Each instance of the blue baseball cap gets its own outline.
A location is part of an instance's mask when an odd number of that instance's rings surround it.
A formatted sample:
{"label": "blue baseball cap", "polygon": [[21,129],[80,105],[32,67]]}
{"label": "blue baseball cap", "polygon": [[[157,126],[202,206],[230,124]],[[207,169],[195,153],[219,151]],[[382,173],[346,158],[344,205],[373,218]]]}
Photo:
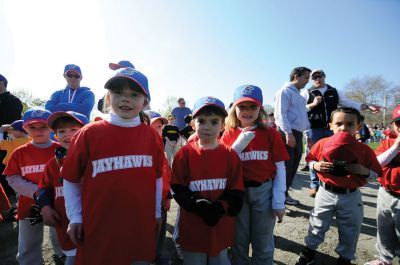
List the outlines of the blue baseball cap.
{"label": "blue baseball cap", "polygon": [[110,87],[115,81],[123,79],[127,79],[132,81],[136,83],[141,89],[142,91],[146,96],[149,102],[150,100],[150,92],[148,86],[148,81],[145,75],[138,71],[132,68],[122,68],[111,78],[106,82],[105,87],[106,89],[110,89]]}
{"label": "blue baseball cap", "polygon": [[120,61],[117,63],[109,63],[109,68],[113,70],[117,70],[121,68],[127,68],[127,67],[135,69],[134,65],[130,62],[126,60],[122,60],[124,61]]}
{"label": "blue baseball cap", "polygon": [[37,122],[44,123],[47,125],[47,120],[51,114],[51,112],[45,109],[36,107],[34,108],[29,109],[24,113],[23,118],[23,127],[27,126],[30,124]]}
{"label": "blue baseball cap", "polygon": [[202,109],[209,106],[213,106],[218,108],[222,110],[225,115],[226,116],[227,116],[227,112],[226,112],[224,103],[218,99],[214,97],[210,96],[206,97],[203,97],[197,100],[194,105],[193,112],[193,117],[195,117],[201,109]]}
{"label": "blue baseball cap", "polygon": [[19,131],[24,133],[28,133],[23,129],[23,120],[18,120],[14,121],[12,124],[11,122],[11,126],[14,130]]}
{"label": "blue baseball cap", "polygon": [[64,69],[64,74],[68,73],[69,72],[74,72],[80,75],[81,77],[82,75],[80,67],[74,64],[67,64]]}
{"label": "blue baseball cap", "polygon": [[50,115],[47,121],[49,127],[53,129],[54,131],[54,126],[56,121],[60,118],[65,117],[70,117],[77,121],[79,123],[84,126],[85,125],[89,123],[89,121],[86,116],[80,113],[72,111],[58,111],[60,112],[55,112]]}
{"label": "blue baseball cap", "polygon": [[242,102],[248,101],[252,102],[256,104],[260,107],[262,107],[263,103],[263,97],[261,89],[259,87],[252,85],[244,85],[239,87],[235,90],[233,104],[233,107]]}
{"label": "blue baseball cap", "polygon": [[0,73],[0,82],[1,80],[4,84],[6,88],[8,83],[8,82],[6,78],[2,75]]}
{"label": "blue baseball cap", "polygon": [[150,123],[152,123],[156,121],[157,120],[161,120],[163,124],[168,124],[168,120],[160,115],[159,113],[151,110],[146,110],[145,113],[150,119]]}

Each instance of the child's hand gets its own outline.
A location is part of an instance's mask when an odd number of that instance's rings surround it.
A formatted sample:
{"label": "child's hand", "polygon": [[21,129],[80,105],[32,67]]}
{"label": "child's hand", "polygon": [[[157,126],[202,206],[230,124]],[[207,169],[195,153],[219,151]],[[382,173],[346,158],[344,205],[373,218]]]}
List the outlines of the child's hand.
{"label": "child's hand", "polygon": [[370,172],[370,170],[369,169],[365,167],[360,164],[349,164],[344,166],[345,170],[349,171],[352,174],[360,175],[365,176],[369,176]]}
{"label": "child's hand", "polygon": [[163,206],[161,206],[163,210],[168,211],[169,211],[170,207],[170,202],[171,200],[169,199],[165,199],[167,200],[162,200],[161,205]]}
{"label": "child's hand", "polygon": [[60,218],[57,212],[52,208],[48,205],[46,206],[44,206],[41,210],[41,214],[43,219],[43,223],[46,225],[56,227],[60,222]]}
{"label": "child's hand", "polygon": [[274,209],[273,212],[274,217],[277,217],[278,219],[278,223],[282,223],[283,217],[285,213],[285,209]]}
{"label": "child's hand", "polygon": [[76,246],[81,245],[82,245],[83,241],[83,227],[82,223],[70,223],[68,226],[67,233],[71,240]]}
{"label": "child's hand", "polygon": [[330,162],[320,161],[318,162],[317,162],[313,165],[313,169],[320,172],[330,172],[334,167],[333,163]]}

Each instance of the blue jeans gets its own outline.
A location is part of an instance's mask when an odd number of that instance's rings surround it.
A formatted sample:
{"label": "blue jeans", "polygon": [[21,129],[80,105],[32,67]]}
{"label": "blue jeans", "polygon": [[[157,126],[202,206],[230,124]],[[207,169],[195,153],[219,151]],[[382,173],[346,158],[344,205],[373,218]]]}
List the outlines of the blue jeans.
{"label": "blue jeans", "polygon": [[[311,146],[308,148],[312,149],[310,148],[318,141],[323,138],[329,137],[333,135],[333,133],[330,129],[324,128],[317,128],[315,129],[310,129],[308,133],[309,138],[310,136],[311,142]],[[317,189],[319,186],[319,181],[318,177],[315,172],[315,171],[310,168],[310,188],[313,189]]]}

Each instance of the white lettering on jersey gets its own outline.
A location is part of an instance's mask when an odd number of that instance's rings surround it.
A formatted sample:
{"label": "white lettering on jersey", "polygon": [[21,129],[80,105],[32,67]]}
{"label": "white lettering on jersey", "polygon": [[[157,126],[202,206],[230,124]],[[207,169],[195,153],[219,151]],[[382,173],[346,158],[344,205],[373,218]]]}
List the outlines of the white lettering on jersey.
{"label": "white lettering on jersey", "polygon": [[122,156],[110,157],[96,160],[92,161],[92,165],[93,169],[92,176],[93,177],[100,173],[116,170],[133,168],[148,167],[152,167],[153,165],[152,156],[148,155],[125,155],[127,156]]}
{"label": "white lettering on jersey", "polygon": [[55,187],[55,199],[62,197],[64,197],[63,188],[63,186],[59,186],[61,187]]}
{"label": "white lettering on jersey", "polygon": [[217,190],[221,190],[225,189],[226,185],[226,179],[218,178],[220,179],[208,179],[192,181],[190,182],[189,189],[192,191],[200,191]]}
{"label": "white lettering on jersey", "polygon": [[240,157],[241,161],[256,160],[268,160],[268,151],[251,151],[247,152],[244,152],[240,153]]}
{"label": "white lettering on jersey", "polygon": [[36,173],[40,173],[44,171],[45,165],[46,164],[41,164],[39,165],[34,165],[21,167],[21,175],[24,176],[27,174]]}

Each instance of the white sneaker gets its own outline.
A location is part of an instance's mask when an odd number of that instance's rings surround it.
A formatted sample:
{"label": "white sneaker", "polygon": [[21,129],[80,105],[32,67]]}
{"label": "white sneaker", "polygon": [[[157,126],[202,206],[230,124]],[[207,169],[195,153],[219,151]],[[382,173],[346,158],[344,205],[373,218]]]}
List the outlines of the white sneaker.
{"label": "white sneaker", "polygon": [[289,195],[288,194],[285,200],[285,204],[290,205],[299,205],[300,203],[298,200],[294,199]]}

